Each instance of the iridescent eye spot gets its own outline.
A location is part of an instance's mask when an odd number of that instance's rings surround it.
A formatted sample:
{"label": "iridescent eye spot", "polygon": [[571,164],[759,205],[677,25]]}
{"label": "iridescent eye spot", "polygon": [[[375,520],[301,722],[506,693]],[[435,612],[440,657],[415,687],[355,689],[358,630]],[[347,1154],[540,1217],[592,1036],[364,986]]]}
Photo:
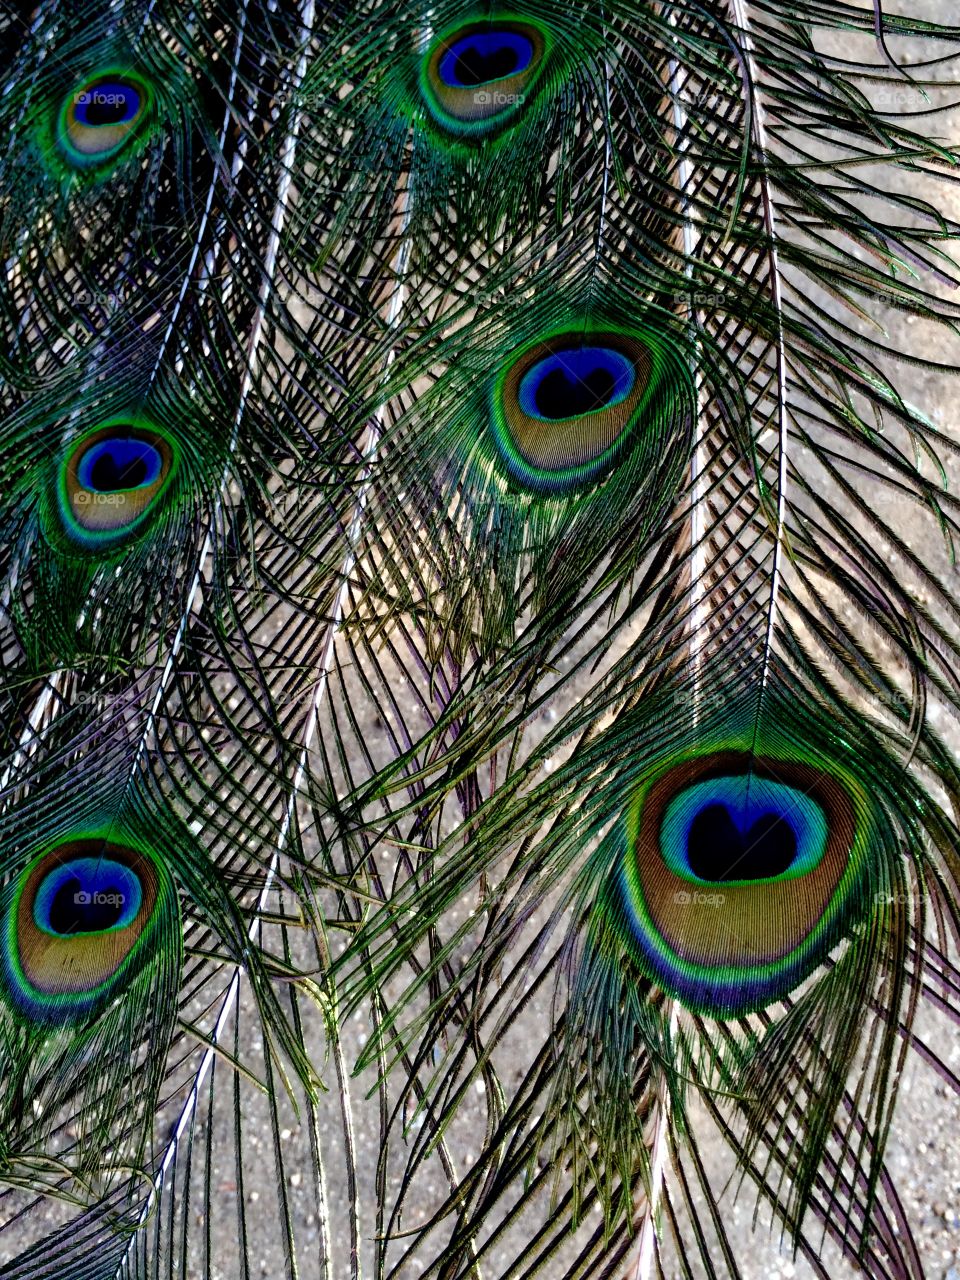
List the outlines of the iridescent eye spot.
{"label": "iridescent eye spot", "polygon": [[509,362],[496,381],[493,394],[492,421],[494,441],[511,476],[523,486],[540,493],[563,493],[594,480],[613,464],[641,419],[653,387],[654,359],[648,346],[638,338],[621,334],[608,333],[586,335],[562,334],[530,347]]}
{"label": "iridescent eye spot", "polygon": [[120,541],[136,532],[150,516],[176,470],[176,451],[172,442],[156,431],[130,422],[116,422],[101,428],[85,437],[68,452],[60,471],[58,498],[65,529],[73,540],[88,546],[103,546]]}
{"label": "iridescent eye spot", "polygon": [[94,167],[112,158],[134,137],[147,116],[151,95],[145,82],[131,74],[107,73],[86,80],[69,93],[61,106],[56,131],[56,140],[66,159],[77,169]]}
{"label": "iridescent eye spot", "polygon": [[2,930],[3,951],[0,966],[0,990],[21,1013],[39,1022],[64,1024],[87,1019],[113,997],[153,953],[158,929],[175,918],[176,900],[171,882],[159,862],[146,852],[100,838],[85,837],[62,843],[32,861],[6,896]]}
{"label": "iridescent eye spot", "polygon": [[435,121],[449,131],[462,136],[485,135],[510,121],[525,105],[533,94],[549,48],[549,39],[545,30],[529,23],[513,22],[492,17],[488,22],[462,25],[446,32],[435,41],[422,63],[420,78],[421,89],[428,108]]}
{"label": "iridescent eye spot", "polygon": [[729,1017],[765,1006],[794,988],[817,967],[863,910],[864,851],[875,840],[875,814],[862,787],[849,775],[800,760],[770,760],[731,750],[690,758],[668,768],[643,788],[625,819],[621,859],[602,898],[604,915],[612,922],[640,967],[654,980],[692,1008]]}

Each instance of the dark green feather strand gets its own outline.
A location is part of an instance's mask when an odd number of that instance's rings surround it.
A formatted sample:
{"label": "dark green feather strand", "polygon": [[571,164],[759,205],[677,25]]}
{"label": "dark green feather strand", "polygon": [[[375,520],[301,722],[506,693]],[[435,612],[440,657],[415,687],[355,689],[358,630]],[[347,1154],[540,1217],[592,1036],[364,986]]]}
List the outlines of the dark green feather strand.
{"label": "dark green feather strand", "polygon": [[[712,1130],[815,1269],[831,1270],[820,1227],[866,1275],[921,1274],[885,1148],[901,1073],[914,1053],[957,1084],[915,1015],[922,1000],[956,1020],[960,777],[944,725],[959,715],[960,621],[950,574],[959,519],[955,441],[894,386],[895,357],[939,382],[951,371],[925,344],[957,333],[948,243],[960,230],[928,192],[957,159],[889,95],[936,93],[936,61],[896,71],[901,39],[958,35],[866,7],[689,0],[502,4],[42,2],[26,21],[2,12],[0,368],[0,1066],[8,1083],[0,1119],[3,1274],[77,1279],[249,1274],[262,1259],[285,1275],[575,1278],[649,1271],[737,1275],[741,1258],[708,1144]],[[919,343],[883,333],[887,304],[918,321]]]}

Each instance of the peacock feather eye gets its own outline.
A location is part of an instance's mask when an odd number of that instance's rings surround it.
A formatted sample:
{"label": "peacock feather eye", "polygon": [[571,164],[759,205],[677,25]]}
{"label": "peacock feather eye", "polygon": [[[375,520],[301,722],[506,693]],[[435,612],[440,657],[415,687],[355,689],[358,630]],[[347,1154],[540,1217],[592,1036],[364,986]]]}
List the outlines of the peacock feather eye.
{"label": "peacock feather eye", "polygon": [[129,72],[107,72],[83,81],[67,95],[60,108],[56,131],[56,140],[66,160],[74,167],[82,169],[95,167],[113,158],[135,137],[147,118],[151,101],[151,93],[145,81]]}
{"label": "peacock feather eye", "polygon": [[729,1017],[757,1009],[788,993],[819,965],[860,911],[863,852],[869,845],[872,822],[867,796],[853,779],[806,762],[758,759],[732,751],[694,758],[670,767],[642,791],[627,819],[622,862],[609,885],[605,906],[642,970],[675,996],[701,1012]]}
{"label": "peacock feather eye", "polygon": [[72,539],[90,547],[112,545],[134,534],[147,519],[172,478],[176,465],[176,451],[171,441],[154,429],[131,422],[117,421],[103,426],[87,435],[69,451],[60,468],[58,496],[64,524]]}
{"label": "peacock feather eye", "polygon": [[565,333],[530,346],[504,368],[493,385],[492,428],[497,449],[511,476],[522,486],[540,493],[559,494],[582,486],[600,476],[618,457],[648,402],[655,385],[655,355],[641,339],[615,333]]}
{"label": "peacock feather eye", "polygon": [[494,17],[484,22],[474,22],[450,29],[433,43],[424,60],[421,71],[421,89],[432,116],[440,125],[452,132],[469,136],[483,135],[496,129],[516,115],[531,94],[541,71],[548,48],[547,34],[535,25]]}
{"label": "peacock feather eye", "polygon": [[92,1018],[127,983],[154,952],[162,919],[175,910],[175,895],[167,873],[151,854],[100,837],[68,840],[36,858],[27,866],[6,900],[2,929],[2,959],[0,980],[10,1003],[30,1020],[63,1025]]}

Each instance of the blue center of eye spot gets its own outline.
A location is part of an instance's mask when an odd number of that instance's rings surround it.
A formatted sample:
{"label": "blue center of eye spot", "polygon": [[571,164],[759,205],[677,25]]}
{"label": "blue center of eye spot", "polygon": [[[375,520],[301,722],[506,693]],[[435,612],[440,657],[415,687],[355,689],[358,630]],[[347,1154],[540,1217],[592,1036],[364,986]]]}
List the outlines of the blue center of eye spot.
{"label": "blue center of eye spot", "polygon": [[44,878],[36,894],[33,910],[34,920],[38,927],[51,934],[65,936],[114,930],[126,927],[137,917],[142,901],[142,890],[139,878],[132,870],[121,863],[105,856],[101,858],[75,858],[55,868]]}
{"label": "blue center of eye spot", "polygon": [[796,834],[788,819],[772,811],[763,812],[756,816],[751,812],[729,807],[721,802],[707,805],[696,814],[687,833],[687,861],[697,878],[710,881],[751,880],[781,876],[795,861],[797,850]]}
{"label": "blue center of eye spot", "polygon": [[661,825],[661,846],[665,862],[678,876],[708,883],[746,883],[804,876],[818,865],[826,849],[828,834],[826,816],[818,802],[798,789],[757,776],[742,775],[709,779],[685,789],[668,804]]}
{"label": "blue center of eye spot", "polygon": [[598,346],[581,346],[557,351],[537,362],[521,379],[518,394],[520,408],[527,416],[551,420],[567,419],[615,406],[631,394],[637,378],[633,362],[615,349]]}
{"label": "blue center of eye spot", "polygon": [[136,118],[141,106],[141,94],[132,84],[117,80],[103,80],[86,86],[76,93],[74,107],[75,120],[83,126],[95,128],[126,124]]}
{"label": "blue center of eye spot", "polygon": [[148,442],[132,437],[116,437],[98,441],[83,454],[77,470],[77,482],[86,490],[106,493],[145,487],[156,483],[162,474],[163,460],[159,451]]}
{"label": "blue center of eye spot", "polygon": [[507,30],[472,33],[462,37],[449,46],[441,58],[438,70],[441,81],[450,88],[473,88],[522,73],[530,67],[534,56],[534,45],[527,36]]}

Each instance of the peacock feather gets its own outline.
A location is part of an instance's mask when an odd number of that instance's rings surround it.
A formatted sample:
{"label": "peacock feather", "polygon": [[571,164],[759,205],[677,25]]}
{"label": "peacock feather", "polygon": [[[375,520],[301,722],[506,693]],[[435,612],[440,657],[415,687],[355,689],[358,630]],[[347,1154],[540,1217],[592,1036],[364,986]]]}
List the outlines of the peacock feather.
{"label": "peacock feather", "polygon": [[0,1276],[15,1280],[149,1280],[270,1275],[319,1280],[633,1280],[791,1275],[922,1280],[941,1259],[904,1186],[924,1162],[904,1134],[904,1093],[932,1100],[925,1142],[944,1144],[960,1094],[948,1038],[960,1018],[960,617],[954,588],[960,445],[947,410],[958,328],[953,106],[960,27],[869,6],[771,0],[602,0],[588,4],[265,0],[43,0],[1,13],[0,254]]}

